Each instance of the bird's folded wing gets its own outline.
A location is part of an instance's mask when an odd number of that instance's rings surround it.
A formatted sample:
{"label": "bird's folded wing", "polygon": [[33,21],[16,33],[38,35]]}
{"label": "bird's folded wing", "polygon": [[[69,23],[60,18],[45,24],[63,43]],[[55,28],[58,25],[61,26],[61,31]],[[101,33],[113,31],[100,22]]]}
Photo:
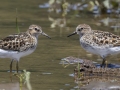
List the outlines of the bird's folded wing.
{"label": "bird's folded wing", "polygon": [[113,34],[109,32],[105,32],[96,30],[94,30],[92,39],[94,43],[98,45],[98,46],[101,45],[99,46],[108,45],[115,47],[113,46],[120,46],[120,37],[117,35]]}
{"label": "bird's folded wing", "polygon": [[30,39],[29,35],[28,35],[25,33],[19,33],[21,34],[16,34],[10,35],[0,40],[0,49],[12,51],[16,51],[20,52],[25,50],[30,47],[30,42],[29,44]]}

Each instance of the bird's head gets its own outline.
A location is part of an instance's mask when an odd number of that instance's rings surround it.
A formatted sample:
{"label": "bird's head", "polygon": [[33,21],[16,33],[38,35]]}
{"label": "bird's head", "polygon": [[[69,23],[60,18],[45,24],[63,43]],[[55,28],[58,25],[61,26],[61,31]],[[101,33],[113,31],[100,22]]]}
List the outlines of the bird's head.
{"label": "bird's head", "polygon": [[76,29],[72,34],[68,35],[68,37],[73,36],[71,35],[79,34],[80,36],[84,36],[83,35],[90,32],[91,31],[91,27],[89,25],[85,24],[81,24],[77,26]]}
{"label": "bird's head", "polygon": [[40,35],[46,36],[46,37],[50,38],[47,34],[43,32],[41,27],[37,25],[30,25],[28,31],[26,32],[28,32],[32,35],[36,37],[38,37]]}

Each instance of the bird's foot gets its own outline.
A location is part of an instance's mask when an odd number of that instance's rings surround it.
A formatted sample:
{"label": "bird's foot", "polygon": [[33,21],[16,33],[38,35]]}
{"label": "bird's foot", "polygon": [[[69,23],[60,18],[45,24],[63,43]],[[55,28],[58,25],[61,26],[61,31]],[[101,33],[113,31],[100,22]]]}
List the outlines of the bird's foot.
{"label": "bird's foot", "polygon": [[107,68],[108,67],[108,63],[109,62],[105,61],[106,62],[101,64],[101,68]]}

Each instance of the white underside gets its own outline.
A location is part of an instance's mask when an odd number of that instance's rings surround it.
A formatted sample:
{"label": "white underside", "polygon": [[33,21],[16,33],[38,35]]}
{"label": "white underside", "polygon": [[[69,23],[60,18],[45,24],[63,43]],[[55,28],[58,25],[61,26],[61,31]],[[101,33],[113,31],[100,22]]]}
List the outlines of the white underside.
{"label": "white underside", "polygon": [[81,45],[85,50],[89,52],[94,54],[99,55],[104,58],[105,57],[108,55],[119,54],[120,52],[120,46],[118,47],[114,47],[106,48],[102,48],[95,46],[97,47],[85,47]]}
{"label": "white underside", "polygon": [[1,49],[0,50],[0,58],[8,58],[16,60],[20,61],[19,60],[20,58],[27,55],[31,54],[34,50],[32,49],[24,52],[23,50],[23,52],[13,51],[9,51]]}

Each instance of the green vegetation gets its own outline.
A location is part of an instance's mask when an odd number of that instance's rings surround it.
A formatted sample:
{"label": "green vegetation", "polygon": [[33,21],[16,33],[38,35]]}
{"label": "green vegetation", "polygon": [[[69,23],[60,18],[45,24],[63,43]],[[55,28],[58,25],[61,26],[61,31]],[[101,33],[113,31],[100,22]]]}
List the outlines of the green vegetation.
{"label": "green vegetation", "polygon": [[17,7],[16,10],[16,28],[19,34],[20,32],[18,24],[18,20],[17,17],[18,19],[17,14]]}

